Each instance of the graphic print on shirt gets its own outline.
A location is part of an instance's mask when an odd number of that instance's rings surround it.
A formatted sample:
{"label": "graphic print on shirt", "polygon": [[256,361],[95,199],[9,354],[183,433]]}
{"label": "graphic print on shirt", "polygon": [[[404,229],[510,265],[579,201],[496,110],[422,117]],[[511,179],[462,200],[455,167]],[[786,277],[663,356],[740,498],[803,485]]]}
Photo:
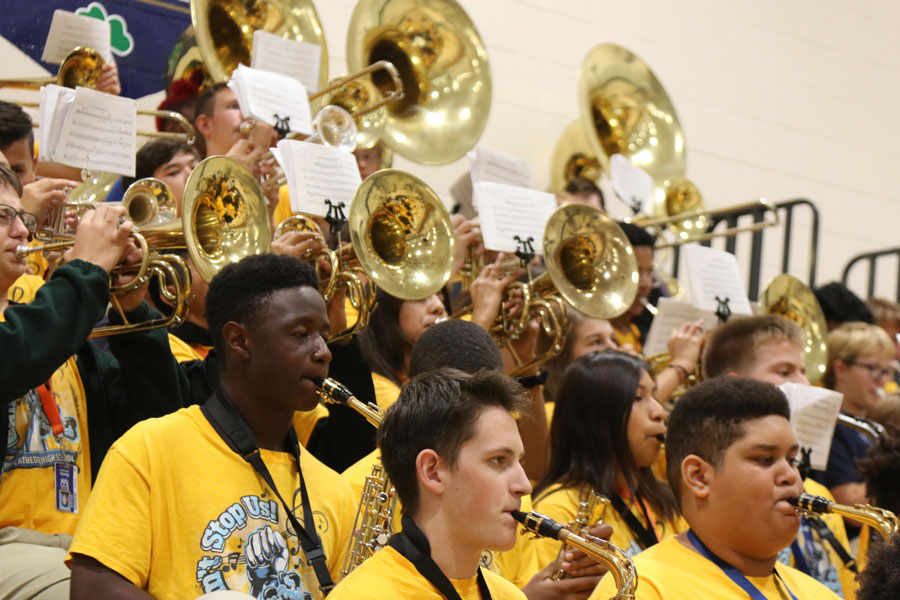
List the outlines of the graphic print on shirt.
{"label": "graphic print on shirt", "polygon": [[[838,596],[843,597],[843,590],[837,569],[831,562],[829,554],[821,538],[814,532],[810,531],[810,526],[804,521],[796,540],[807,564],[809,575],[817,580]],[[789,546],[781,551],[778,556],[778,561],[784,564],[792,566],[792,548]]]}
{"label": "graphic print on shirt", "polygon": [[41,404],[40,396],[36,390],[31,390],[9,406],[9,424],[7,438],[6,457],[3,466],[4,473],[14,469],[52,467],[57,464],[76,464],[80,450],[81,435],[76,414],[75,401],[78,393],[65,372],[68,363],[54,374],[52,388],[63,426],[63,433],[58,441],[53,434],[50,424]]}
{"label": "graphic print on shirt", "polygon": [[[204,553],[196,565],[197,582],[204,593],[220,590],[231,590],[243,592],[261,600],[314,600],[312,591],[318,588],[313,570],[307,563],[297,536],[284,514],[284,510],[275,495],[265,491],[262,495],[247,495],[227,506],[214,518],[207,523],[200,540],[200,547]],[[323,514],[313,511],[319,534],[328,529],[328,522]],[[303,506],[295,506],[294,515],[303,524]]]}

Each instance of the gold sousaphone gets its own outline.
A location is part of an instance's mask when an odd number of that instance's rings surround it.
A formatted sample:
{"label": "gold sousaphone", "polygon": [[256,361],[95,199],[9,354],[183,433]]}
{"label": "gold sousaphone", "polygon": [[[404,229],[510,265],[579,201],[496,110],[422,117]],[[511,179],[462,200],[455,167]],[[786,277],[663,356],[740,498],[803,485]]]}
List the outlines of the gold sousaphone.
{"label": "gold sousaphone", "polygon": [[[472,21],[458,3],[452,0],[359,0],[352,15],[347,35],[347,61],[350,72],[357,71],[380,60],[387,60],[395,65],[403,82],[405,98],[388,104],[383,140],[392,150],[413,161],[425,164],[444,164],[458,159],[474,146],[484,129],[490,108],[492,88],[486,49]],[[384,77],[373,76],[374,84],[384,92],[393,84]]]}

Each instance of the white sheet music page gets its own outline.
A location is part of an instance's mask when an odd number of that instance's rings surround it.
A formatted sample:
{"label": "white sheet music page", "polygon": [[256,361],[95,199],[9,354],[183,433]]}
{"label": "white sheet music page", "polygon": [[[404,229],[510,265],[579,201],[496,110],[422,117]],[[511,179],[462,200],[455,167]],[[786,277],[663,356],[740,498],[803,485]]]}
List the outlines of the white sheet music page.
{"label": "white sheet music page", "polygon": [[308,134],[312,133],[312,125],[310,108],[306,90],[299,80],[276,73],[251,68],[241,64],[235,71],[229,84],[235,91],[243,114],[274,127],[277,123],[276,114],[279,119],[288,119],[287,124],[292,131]]}
{"label": "white sheet music page", "polygon": [[714,328],[718,322],[717,318],[713,312],[699,309],[688,302],[666,297],[661,297],[657,304],[658,313],[653,319],[645,342],[642,347],[644,356],[651,356],[668,352],[668,341],[672,331],[683,324],[702,319],[704,329]]}
{"label": "white sheet music page", "polygon": [[491,182],[529,188],[533,188],[533,170],[531,165],[525,161],[516,157],[478,144],[474,152],[467,153],[470,163],[470,170],[472,183]]}
{"label": "white sheet music page", "polygon": [[54,64],[60,64],[67,54],[76,47],[81,46],[89,47],[98,51],[107,61],[111,60],[110,41],[110,27],[107,21],[76,14],[62,9],[58,9],[54,11],[48,35],[41,58],[43,62]]}
{"label": "white sheet music page", "polygon": [[322,46],[308,42],[285,39],[277,35],[258,29],[253,33],[253,41],[251,63],[252,68],[278,73],[299,80],[309,92],[318,90],[319,71]]}
{"label": "white sheet music page", "polygon": [[75,89],[66,88],[53,84],[44,86],[40,88],[39,123],[45,124],[38,129],[39,135],[39,161],[51,161],[58,143],[60,133],[75,94]]}
{"label": "white sheet music page", "polygon": [[481,182],[474,185],[474,197],[481,224],[482,235],[487,249],[513,253],[518,249],[514,236],[518,236],[522,241],[532,237],[532,245],[537,255],[543,254],[542,244],[545,225],[550,216],[557,208],[555,195],[517,186],[488,182]]}
{"label": "white sheet music page", "polygon": [[283,140],[278,143],[286,169],[292,211],[324,217],[328,212],[327,198],[334,204],[344,202],[344,214],[348,215],[350,205],[361,180],[355,158],[351,153],[322,145],[292,140]]}
{"label": "white sheet music page", "polygon": [[610,178],[616,195],[629,206],[644,207],[651,195],[653,185],[653,181],[649,174],[621,154],[614,154],[610,159]]}
{"label": "white sheet music page", "polygon": [[76,91],[72,105],[65,120],[54,156],[56,161],[71,166],[114,173],[127,176],[135,176],[136,131],[137,125],[135,100],[129,98],[116,96],[79,87]]}
{"label": "white sheet music page", "polygon": [[727,252],[693,244],[688,244],[681,247],[686,268],[689,293],[695,307],[716,313],[719,303],[716,298],[727,299],[732,314],[753,314],[735,256]]}
{"label": "white sheet music page", "polygon": [[779,386],[788,399],[791,412],[791,424],[800,446],[813,449],[810,456],[812,468],[818,470],[826,470],[829,452],[843,397],[841,393],[818,387],[789,382]]}

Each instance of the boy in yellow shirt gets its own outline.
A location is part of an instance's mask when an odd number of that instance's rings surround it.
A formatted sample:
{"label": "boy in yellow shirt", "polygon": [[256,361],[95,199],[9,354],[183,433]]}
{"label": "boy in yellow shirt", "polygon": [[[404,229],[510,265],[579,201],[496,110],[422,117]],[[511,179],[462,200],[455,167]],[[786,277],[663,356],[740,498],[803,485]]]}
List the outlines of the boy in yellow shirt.
{"label": "boy in yellow shirt", "polygon": [[291,257],[258,254],[226,267],[211,281],[206,303],[207,321],[221,363],[220,387],[206,403],[138,424],[122,437],[108,453],[70,549],[72,572],[71,598],[142,597],[142,590],[157,598],[191,598],[215,590],[234,590],[261,597],[322,599],[337,575],[348,543],[355,507],[349,485],[300,446],[291,422],[295,411],[310,411],[318,405],[317,388],[328,373],[331,354],[326,343],[331,327],[313,268]]}
{"label": "boy in yellow shirt", "polygon": [[[789,382],[808,385],[802,349],[806,343],[806,335],[796,323],[778,316],[767,315],[749,317],[733,318],[713,332],[705,347],[702,364],[703,372],[706,378],[735,375],[779,385]],[[817,517],[803,517],[796,539],[778,555],[781,562],[792,565],[816,579],[837,594],[847,599],[854,598],[856,568],[852,557],[849,553],[849,543],[843,520],[839,515],[830,514]],[[834,500],[828,489],[811,478],[806,478],[803,483],[804,492]]]}
{"label": "boy in yellow shirt", "polygon": [[[792,543],[801,521],[788,500],[802,493],[802,482],[797,466],[799,447],[791,428],[789,406],[782,392],[770,384],[740,377],[719,377],[696,386],[679,400],[669,418],[666,447],[667,477],[690,529],[657,544],[633,559],[639,578],[635,597],[639,600],[654,599],[736,598],[814,600],[833,599],[837,596],[814,579],[777,561],[780,550]],[[615,584],[607,574],[590,598],[607,599],[615,595]]]}
{"label": "boy in yellow shirt", "polygon": [[513,414],[527,406],[521,388],[506,376],[493,370],[471,374],[442,368],[418,376],[405,386],[398,401],[388,410],[379,430],[379,445],[386,470],[403,505],[402,531],[391,537],[387,546],[373,555],[338,584],[331,596],[331,600],[387,598],[520,599],[525,597],[514,584],[480,566],[482,549],[509,551],[516,543],[517,525],[510,512],[520,509],[522,497],[532,490],[521,463],[523,446]]}

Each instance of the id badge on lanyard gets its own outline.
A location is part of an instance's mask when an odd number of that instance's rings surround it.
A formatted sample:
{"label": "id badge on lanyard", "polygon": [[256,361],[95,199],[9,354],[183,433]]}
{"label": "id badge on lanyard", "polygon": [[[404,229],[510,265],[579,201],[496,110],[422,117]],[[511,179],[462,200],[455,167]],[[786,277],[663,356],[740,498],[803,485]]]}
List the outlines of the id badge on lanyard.
{"label": "id badge on lanyard", "polygon": [[[78,468],[74,461],[54,463],[55,493],[56,511],[77,514],[78,510]],[[49,380],[44,384],[38,387],[38,392],[45,415],[51,427],[54,436],[60,447],[61,454],[68,459],[69,455],[62,446],[64,440],[62,423],[59,410],[52,389],[51,381]]]}

